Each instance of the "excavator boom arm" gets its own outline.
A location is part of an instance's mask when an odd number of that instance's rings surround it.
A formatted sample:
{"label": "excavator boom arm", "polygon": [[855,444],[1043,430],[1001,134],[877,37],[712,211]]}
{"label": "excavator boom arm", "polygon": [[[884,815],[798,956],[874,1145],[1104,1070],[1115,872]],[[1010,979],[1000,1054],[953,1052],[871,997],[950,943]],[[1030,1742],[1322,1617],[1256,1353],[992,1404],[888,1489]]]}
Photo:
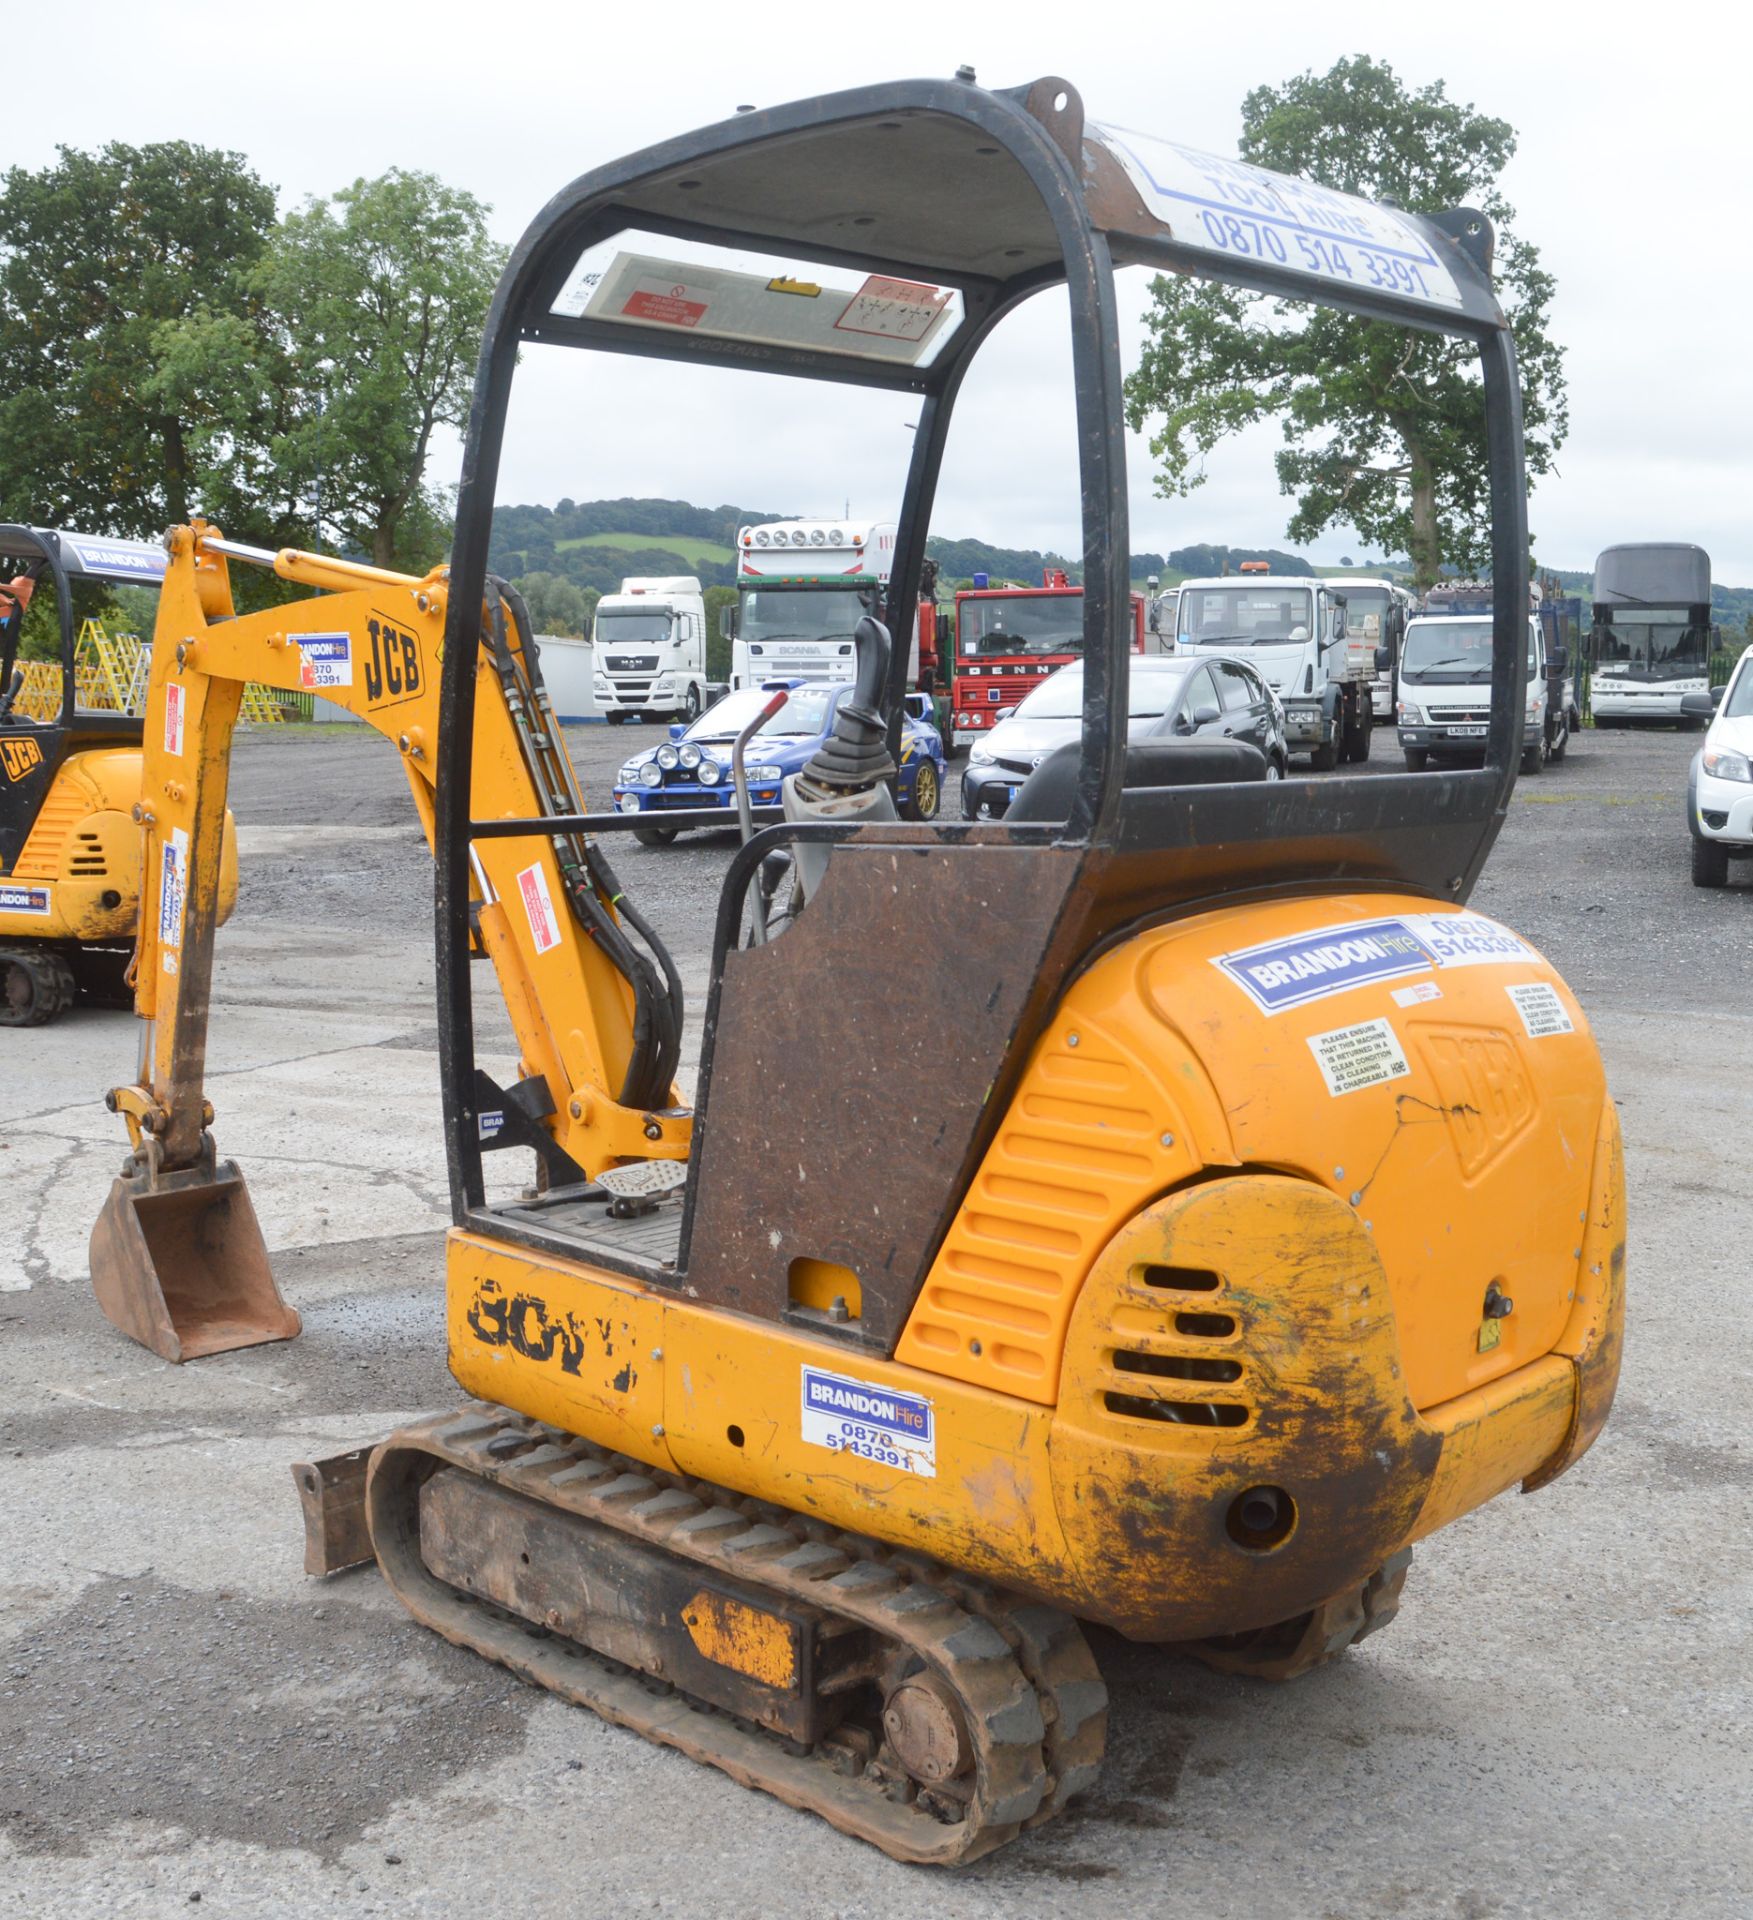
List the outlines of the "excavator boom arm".
{"label": "excavator boom arm", "polygon": [[[153,649],[139,815],[146,837],[136,982],[136,1010],[149,1023],[139,1084],[111,1096],[135,1132],[151,1135],[164,1170],[191,1168],[202,1158],[205,1123],[204,1060],[232,736],[245,682],[316,693],[355,714],[397,746],[430,844],[433,826],[439,678],[447,589],[442,569],[420,579],[290,549],[272,556],[232,545],[199,523],[173,530]],[[636,950],[615,907],[613,874],[583,837],[558,833],[551,840],[486,840],[472,852],[480,942],[495,966],[519,1046],[527,1112],[543,1116],[556,1146],[586,1177],[626,1160],[686,1157],[692,1117],[677,1108],[673,1087],[679,995],[665,956]],[[515,594],[497,590],[484,609],[472,781],[477,813],[520,818],[583,811],[575,776],[542,688],[532,635]],[[233,610],[227,559],[241,556],[270,565],[281,578],[320,589],[310,598],[240,617]]]}

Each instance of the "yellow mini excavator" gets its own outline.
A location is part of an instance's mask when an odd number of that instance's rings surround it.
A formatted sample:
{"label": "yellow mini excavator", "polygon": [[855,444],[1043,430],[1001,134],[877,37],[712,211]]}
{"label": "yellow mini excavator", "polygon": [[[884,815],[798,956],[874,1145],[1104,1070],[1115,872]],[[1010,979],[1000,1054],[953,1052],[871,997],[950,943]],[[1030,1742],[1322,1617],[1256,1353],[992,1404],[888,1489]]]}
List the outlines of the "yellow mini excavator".
{"label": "yellow mini excavator", "polygon": [[[1466,904],[1513,791],[1523,703],[1526,536],[1518,381],[1482,215],[1411,215],[1093,123],[1065,81],[1005,92],[937,80],[887,84],[745,115],[589,173],[551,200],[515,251],[491,307],[469,428],[452,567],[420,581],[175,530],[154,653],[146,740],[149,857],[137,989],[152,1040],[141,1082],[116,1093],[136,1150],[93,1239],[93,1279],[112,1318],[158,1347],[267,1263],[236,1169],[219,1170],[200,1080],[229,740],[244,680],[318,687],[396,741],[434,848],[441,1069],[454,1215],[447,1256],[449,1362],[470,1403],[391,1434],[355,1473],[305,1468],[321,1568],[344,1560],[344,1507],[362,1501],[371,1554],[417,1619],[563,1696],[915,1862],[965,1863],[1057,1812],[1099,1769],[1107,1702],[1080,1621],[1258,1675],[1296,1675],[1390,1620],[1414,1543],[1515,1484],[1540,1488],[1578,1460],[1605,1421],[1617,1378],[1624,1282],[1623,1180],[1615,1111],[1579,1004],[1534,947]],[[485,566],[498,461],[519,355],[598,350],[906,393],[919,418],[882,619],[866,617],[836,731],[727,869],[716,927],[696,1103],[678,1104],[676,971],[607,866],[603,846],[647,816],[585,812],[543,696],[524,610]],[[1115,270],[1122,266],[1190,274],[1464,339],[1480,356],[1496,597],[1491,720],[1483,769],[1282,784],[1239,742],[1127,745],[1128,533]],[[1037,290],[1068,291],[1085,564],[1082,737],[1029,773],[1002,824],[900,823],[890,788],[907,665],[888,632],[915,602],[935,486],[961,378],[998,321]],[[509,1087],[477,1067],[468,964],[476,941],[495,963],[522,1059]],[[228,565],[242,559],[329,593],[233,620]],[[546,1181],[521,1201],[487,1200],[483,1155],[511,1143],[536,1152]],[[788,860],[790,912],[761,908]],[[174,693],[187,720],[173,750],[162,719]]]}
{"label": "yellow mini excavator", "polygon": [[[66,1011],[80,994],[115,1004],[129,1003],[124,977],[133,949],[140,890],[140,716],[84,704],[75,670],[78,589],[100,593],[109,586],[155,587],[164,571],[164,550],[146,543],[8,524],[0,527],[0,588],[0,1025],[42,1025]],[[18,647],[23,611],[40,592],[39,607],[52,602],[59,637],[59,697],[50,713],[26,711]],[[223,850],[217,906],[221,920],[229,914],[236,892],[235,847],[228,831]]]}

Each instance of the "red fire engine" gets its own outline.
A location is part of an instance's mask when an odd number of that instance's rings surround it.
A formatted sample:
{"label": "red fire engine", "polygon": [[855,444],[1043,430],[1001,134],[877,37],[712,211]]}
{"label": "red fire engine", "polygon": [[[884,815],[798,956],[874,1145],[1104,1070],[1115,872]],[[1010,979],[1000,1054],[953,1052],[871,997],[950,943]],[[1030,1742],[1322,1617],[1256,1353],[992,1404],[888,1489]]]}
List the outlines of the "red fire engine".
{"label": "red fire engine", "polygon": [[[986,575],[976,575],[974,587],[955,595],[955,655],[951,705],[954,746],[964,747],[1001,720],[1055,669],[1083,656],[1083,590],[1058,569],[1046,569],[1041,588],[990,587]],[[1145,651],[1145,606],[1142,594],[1131,594],[1134,651]]]}

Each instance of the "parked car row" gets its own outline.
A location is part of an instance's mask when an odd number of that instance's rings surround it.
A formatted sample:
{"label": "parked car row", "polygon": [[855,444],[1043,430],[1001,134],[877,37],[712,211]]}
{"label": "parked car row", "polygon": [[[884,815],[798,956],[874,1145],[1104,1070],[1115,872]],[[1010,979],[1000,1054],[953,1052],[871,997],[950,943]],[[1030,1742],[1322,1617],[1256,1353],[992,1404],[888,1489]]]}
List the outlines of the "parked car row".
{"label": "parked car row", "polygon": [[1691,838],[1691,871],[1694,885],[1713,889],[1727,884],[1730,858],[1753,858],[1753,646],[1742,652],[1725,686],[1708,692],[1683,695],[1680,712],[1688,719],[1709,721],[1702,747],[1692,761],[1688,780],[1687,815]]}

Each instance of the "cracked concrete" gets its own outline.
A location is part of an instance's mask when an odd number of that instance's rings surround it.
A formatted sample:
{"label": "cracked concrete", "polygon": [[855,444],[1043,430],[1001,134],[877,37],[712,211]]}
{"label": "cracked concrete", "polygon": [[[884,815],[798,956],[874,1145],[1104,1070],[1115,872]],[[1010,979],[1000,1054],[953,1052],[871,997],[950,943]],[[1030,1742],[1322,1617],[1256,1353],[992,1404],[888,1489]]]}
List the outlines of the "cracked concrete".
{"label": "cracked concrete", "polygon": [[[244,740],[233,787],[245,848],[243,905],[220,939],[214,1037],[220,1146],[246,1166],[284,1290],[306,1319],[301,1339],[172,1369],[112,1332],[88,1292],[84,1239],[124,1145],[100,1095],[133,1066],[132,1021],[83,1009],[55,1028],[0,1037],[0,1448],[0,1915],[6,1920],[175,1915],[569,1919],[586,1912],[762,1917],[781,1910],[892,1920],[1127,1920],[1173,1907],[1216,1920],[1510,1916],[1740,1920],[1752,1875],[1753,1721],[1753,1410],[1746,1291],[1753,889],[1693,895],[1677,795],[1690,745],[1682,736],[1611,735],[1519,796],[1476,901],[1546,949],[1583,995],[1622,1108],[1631,1188],[1631,1314],[1620,1408],[1593,1453],[1549,1492],[1497,1501],[1419,1549],[1398,1621],[1353,1656],[1287,1690],[1248,1685],[1100,1634],[1094,1641],[1115,1701],[1103,1782],[1065,1818],[956,1878],[905,1869],[726,1779],[576,1712],[414,1629],[372,1573],[306,1582],[290,1462],[356,1445],[455,1396],[443,1366],[440,1229],[449,1212],[438,1135],[427,875],[395,756],[363,737]],[[715,888],[729,840],[659,851],[615,848],[620,876],[674,942],[699,1008]],[[595,797],[628,743],[597,729],[579,755]]]}

